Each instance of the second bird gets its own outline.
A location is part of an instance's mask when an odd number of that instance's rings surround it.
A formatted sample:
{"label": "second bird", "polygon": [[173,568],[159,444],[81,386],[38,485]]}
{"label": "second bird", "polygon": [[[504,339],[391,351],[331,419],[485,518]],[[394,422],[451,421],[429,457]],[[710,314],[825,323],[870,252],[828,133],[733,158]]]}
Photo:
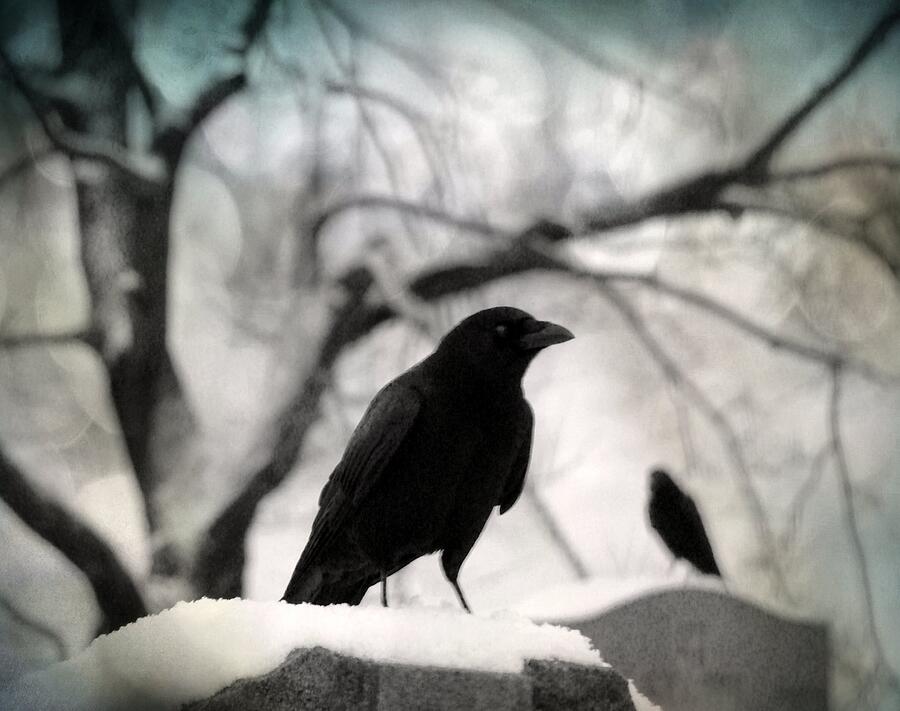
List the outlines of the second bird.
{"label": "second bird", "polygon": [[572,333],[559,325],[539,320],[516,308],[500,307],[483,310],[463,320],[443,338],[434,353],[391,382],[377,394],[352,435],[343,456],[322,491],[311,535],[282,598],[290,603],[358,604],[370,586],[380,581],[386,606],[386,578],[421,556],[441,551],[441,564],[463,607],[470,610],[457,580],[460,569],[495,506],[505,513],[520,496],[530,456],[533,424],[532,410],[523,395],[521,381],[531,361],[543,348],[573,339]]}
{"label": "second bird", "polygon": [[650,496],[648,506],[649,519],[652,527],[675,557],[686,560],[702,573],[721,577],[701,516],[693,499],[681,490],[669,474],[665,470],[657,469],[650,473]]}

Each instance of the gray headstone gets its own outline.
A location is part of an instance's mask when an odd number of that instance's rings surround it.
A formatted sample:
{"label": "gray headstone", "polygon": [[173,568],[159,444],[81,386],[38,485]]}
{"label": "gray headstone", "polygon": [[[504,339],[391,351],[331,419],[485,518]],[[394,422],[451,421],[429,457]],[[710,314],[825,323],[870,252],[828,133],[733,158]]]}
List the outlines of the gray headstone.
{"label": "gray headstone", "polygon": [[294,650],[281,665],[269,673],[255,678],[238,680],[211,697],[185,706],[185,710],[196,711],[242,711],[250,709],[265,709],[273,711],[285,711],[297,709],[343,709],[350,710],[377,709],[378,671],[370,664],[357,658],[343,656],[320,647]]}
{"label": "gray headstone", "polygon": [[727,594],[699,589],[674,589],[648,594],[607,611],[593,619],[561,622],[588,635],[603,658],[624,676],[633,679],[642,693],[668,711],[824,711],[828,706],[829,643],[825,625],[788,620]]}
{"label": "gray headstone", "polygon": [[531,690],[527,680],[520,675],[405,665],[383,664],[380,669],[380,682],[377,710],[396,709],[497,709],[501,711],[511,711],[530,708]]}
{"label": "gray headstone", "polygon": [[432,711],[528,711],[634,711],[625,680],[611,669],[553,661],[528,660],[522,674],[494,673],[477,670],[391,664],[348,657],[320,647],[294,650],[278,668],[260,677],[239,680],[209,698],[185,706],[185,711],[242,711],[246,709],[265,709],[269,711],[294,711],[301,709],[356,711],[394,711],[400,709],[428,709]]}
{"label": "gray headstone", "polygon": [[532,708],[536,711],[555,711],[560,708],[569,711],[635,711],[625,679],[612,669],[599,669],[556,661],[540,660],[528,660],[525,666],[525,672],[532,680]]}

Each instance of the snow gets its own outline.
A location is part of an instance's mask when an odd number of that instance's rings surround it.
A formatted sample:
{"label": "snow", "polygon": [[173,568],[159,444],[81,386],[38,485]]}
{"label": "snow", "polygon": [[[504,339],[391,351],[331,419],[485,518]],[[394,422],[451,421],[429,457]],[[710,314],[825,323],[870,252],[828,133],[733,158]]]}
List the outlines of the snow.
{"label": "snow", "polygon": [[294,648],[320,645],[337,652],[370,660],[512,673],[521,672],[525,659],[557,659],[585,665],[606,666],[588,639],[575,631],[546,624],[538,625],[510,611],[482,617],[447,608],[388,609],[371,607],[292,605],[282,602],[204,599],[180,604],[94,640],[89,647],[71,659],[20,678],[0,692],[0,708],[101,711],[107,709],[176,708],[185,703],[211,695],[239,678],[263,674],[277,667]]}
{"label": "snow", "polygon": [[629,680],[628,683],[629,692],[636,711],[663,711],[660,707],[654,704],[638,690],[633,681]]}

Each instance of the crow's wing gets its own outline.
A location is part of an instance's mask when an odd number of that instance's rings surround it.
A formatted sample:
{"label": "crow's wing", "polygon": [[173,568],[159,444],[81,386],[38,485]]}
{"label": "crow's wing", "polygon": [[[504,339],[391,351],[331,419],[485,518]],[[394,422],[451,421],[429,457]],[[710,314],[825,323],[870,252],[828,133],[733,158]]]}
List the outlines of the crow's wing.
{"label": "crow's wing", "polygon": [[693,498],[683,492],[679,492],[681,496],[678,502],[678,506],[680,510],[682,519],[685,523],[692,537],[696,539],[706,539],[705,528],[701,517],[699,511]]}
{"label": "crow's wing", "polygon": [[320,494],[319,507],[310,538],[296,567],[295,576],[320,555],[375,484],[401,445],[411,428],[421,407],[420,395],[415,389],[395,381],[385,386],[374,398],[354,431],[343,455]]}
{"label": "crow's wing", "polygon": [[709,574],[720,574],[702,518],[692,497],[681,492],[683,497],[680,503],[683,518],[688,529],[688,546],[690,553],[686,556],[691,563],[702,572]]}
{"label": "crow's wing", "polygon": [[533,413],[530,405],[526,402],[520,421],[520,445],[512,467],[508,474],[498,502],[501,515],[511,508],[519,497],[523,489],[526,473],[530,459],[533,431]]}

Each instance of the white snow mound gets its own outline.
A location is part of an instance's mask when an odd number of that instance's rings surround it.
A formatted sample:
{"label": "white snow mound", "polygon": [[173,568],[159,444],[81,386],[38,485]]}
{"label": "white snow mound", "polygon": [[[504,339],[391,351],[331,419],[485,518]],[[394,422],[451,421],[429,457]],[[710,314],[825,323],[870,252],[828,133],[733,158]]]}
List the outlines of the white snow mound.
{"label": "white snow mound", "polygon": [[128,708],[176,709],[184,703],[209,696],[239,678],[257,676],[276,668],[293,648],[321,646],[343,654],[387,662],[475,669],[497,672],[521,672],[526,659],[557,659],[586,665],[605,666],[588,639],[575,631],[546,624],[538,625],[508,613],[487,618],[447,609],[293,605],[282,602],[203,599],[180,604],[94,640],[87,648],[73,658],[25,676],[0,691],[0,708],[99,711]]}

